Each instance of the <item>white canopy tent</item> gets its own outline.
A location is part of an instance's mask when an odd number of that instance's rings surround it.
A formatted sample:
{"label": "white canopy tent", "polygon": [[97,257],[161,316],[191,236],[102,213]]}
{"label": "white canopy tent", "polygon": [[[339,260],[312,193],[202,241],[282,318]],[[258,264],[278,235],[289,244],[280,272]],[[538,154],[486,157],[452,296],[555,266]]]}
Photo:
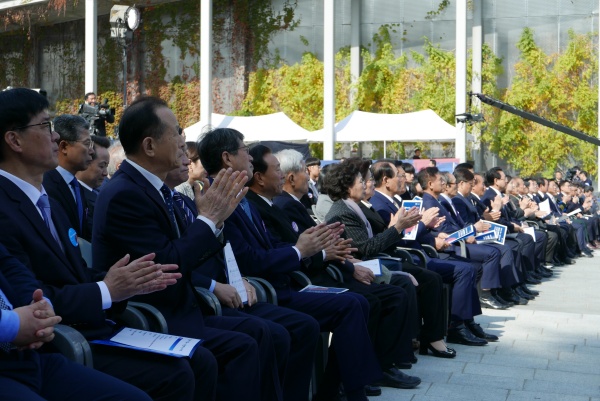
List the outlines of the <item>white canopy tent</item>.
{"label": "white canopy tent", "polygon": [[[210,127],[215,128],[232,128],[241,132],[244,136],[244,142],[269,141],[307,141],[310,132],[298,125],[282,112],[260,116],[252,116],[248,117],[240,116],[228,116],[216,113],[212,113]],[[207,124],[201,121],[185,129],[186,136],[187,140],[197,140],[203,133]]]}
{"label": "white canopy tent", "polygon": [[[422,142],[453,142],[456,137],[456,128],[448,123],[431,110],[426,110],[401,114],[385,114],[355,111],[335,125],[336,142],[385,141]],[[322,141],[323,129],[310,133],[309,141]]]}

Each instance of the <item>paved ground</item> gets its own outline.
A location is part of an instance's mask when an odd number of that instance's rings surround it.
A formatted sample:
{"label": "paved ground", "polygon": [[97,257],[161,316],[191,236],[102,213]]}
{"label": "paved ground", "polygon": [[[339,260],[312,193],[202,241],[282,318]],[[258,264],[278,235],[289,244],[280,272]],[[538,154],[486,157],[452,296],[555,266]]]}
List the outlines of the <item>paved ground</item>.
{"label": "paved ground", "polygon": [[432,356],[420,356],[417,364],[404,372],[420,376],[422,384],[415,390],[403,390],[384,388],[382,396],[369,398],[373,401],[409,400],[414,401],[478,400],[493,401],[523,401],[527,400],[558,401],[600,401],[600,252],[596,252],[594,258],[579,258],[574,266],[554,268],[555,276],[534,287],[540,294],[535,301],[503,311],[484,310],[484,315],[475,318],[485,330],[500,336],[500,340],[483,347],[472,347],[452,345],[457,351],[457,357],[451,360],[436,358]]}

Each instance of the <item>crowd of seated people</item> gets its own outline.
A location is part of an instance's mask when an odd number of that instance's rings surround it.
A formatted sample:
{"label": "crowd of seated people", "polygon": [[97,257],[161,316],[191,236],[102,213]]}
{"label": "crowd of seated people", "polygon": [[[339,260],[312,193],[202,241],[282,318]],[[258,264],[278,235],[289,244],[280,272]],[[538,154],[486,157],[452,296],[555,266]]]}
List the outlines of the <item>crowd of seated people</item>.
{"label": "crowd of seated people", "polygon": [[[433,165],[417,173],[411,165],[384,159],[375,163],[353,158],[321,168],[321,161],[288,149],[274,154],[265,145],[245,146],[243,133],[230,129],[213,129],[196,142],[186,142],[176,117],[163,100],[143,96],[130,105],[119,122],[119,142],[114,144],[90,134],[86,120],[67,114],[50,119],[48,101],[35,91],[19,88],[0,92],[0,129],[5,140],[0,144],[0,254],[0,382],[8,399],[233,400],[366,400],[381,393],[381,387],[408,389],[420,386],[420,378],[405,373],[417,360],[416,354],[453,359],[458,352],[448,344],[482,346],[499,339],[476,324],[483,307],[502,309],[532,301],[538,294],[532,287],[552,275],[552,266],[588,256],[600,245],[598,207],[586,172],[574,171],[571,180],[509,177],[498,167],[477,175],[468,164],[443,173]],[[92,342],[93,369],[68,361],[63,355],[49,352],[57,322],[74,327],[89,341],[109,339],[125,326],[119,317],[131,300],[154,306],[164,318],[169,334],[203,340],[188,359]],[[461,247],[447,241],[449,235],[472,225],[474,232],[487,232],[492,221],[508,227],[504,244],[479,244],[469,237]],[[221,314],[207,310],[198,291],[213,294]],[[313,374],[319,354],[326,363],[318,383]],[[91,241],[91,264],[84,260],[79,245]],[[272,295],[271,302],[258,298],[258,279]],[[403,202],[421,198],[423,209],[403,207]],[[322,333],[331,333],[326,352],[321,348]],[[449,303],[444,301],[444,285],[451,287]],[[328,294],[337,287],[346,292]],[[311,290],[307,282],[321,287]]]}

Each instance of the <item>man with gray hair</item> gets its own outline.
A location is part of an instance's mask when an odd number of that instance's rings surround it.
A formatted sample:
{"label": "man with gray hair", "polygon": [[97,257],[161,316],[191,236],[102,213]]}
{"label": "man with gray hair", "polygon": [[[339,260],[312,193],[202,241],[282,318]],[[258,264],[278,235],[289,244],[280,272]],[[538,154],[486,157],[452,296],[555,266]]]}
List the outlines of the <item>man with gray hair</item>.
{"label": "man with gray hair", "polygon": [[125,153],[120,141],[115,141],[109,148],[109,158],[110,160],[107,168],[108,178],[110,179],[118,170],[121,164],[126,158]]}
{"label": "man with gray hair", "polygon": [[50,197],[58,202],[67,214],[71,226],[79,236],[91,242],[91,228],[87,223],[88,206],[79,182],[75,176],[77,172],[86,170],[92,161],[94,153],[94,144],[90,136],[89,125],[83,117],[75,115],[62,115],[54,118],[54,129],[60,135],[58,151],[58,165],[55,169],[45,172],[43,180],[43,185]]}

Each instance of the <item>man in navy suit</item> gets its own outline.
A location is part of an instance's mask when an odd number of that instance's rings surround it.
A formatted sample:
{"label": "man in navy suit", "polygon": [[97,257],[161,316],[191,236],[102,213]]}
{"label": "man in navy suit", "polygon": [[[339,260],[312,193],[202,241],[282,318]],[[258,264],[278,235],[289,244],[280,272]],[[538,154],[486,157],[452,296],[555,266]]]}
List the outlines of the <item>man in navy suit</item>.
{"label": "man in navy suit", "polygon": [[[221,302],[223,316],[249,318],[255,319],[254,323],[270,333],[273,339],[274,352],[269,352],[270,358],[261,358],[261,370],[265,373],[262,378],[262,392],[263,400],[278,399],[282,398],[287,401],[305,401],[308,394],[314,357],[319,335],[319,325],[312,317],[296,311],[263,302],[257,302],[255,288],[243,279],[248,301],[244,304],[240,294],[236,288],[229,284],[228,266],[224,252],[219,252],[192,273],[192,283],[211,291]],[[188,197],[173,190],[176,186],[188,180],[188,176],[190,160],[186,158],[181,166],[168,173],[164,183],[172,190],[175,205],[181,211],[183,231],[193,223],[194,216],[198,215],[195,203]],[[195,191],[199,192],[199,185],[194,183]]]}
{"label": "man in navy suit", "polygon": [[87,222],[87,216],[88,210],[86,198],[75,174],[88,168],[92,161],[94,150],[93,142],[90,136],[89,125],[83,117],[65,114],[55,118],[54,123],[55,130],[60,135],[58,159],[58,165],[55,169],[47,171],[44,175],[43,185],[49,196],[60,204],[69,217],[69,221],[79,236],[91,242],[91,228]]}
{"label": "man in navy suit", "polygon": [[201,269],[203,264],[222,250],[221,234],[224,221],[235,208],[246,191],[242,189],[247,179],[245,173],[221,170],[209,190],[195,199],[197,213],[188,224],[175,205],[172,192],[164,182],[169,171],[180,167],[185,158],[185,142],[175,116],[164,101],[153,97],[142,97],[129,106],[120,121],[119,130],[120,139],[127,157],[110,181],[103,187],[96,204],[93,238],[93,258],[95,266],[107,266],[123,252],[128,251],[135,257],[154,250],[157,262],[177,264],[184,278],[163,292],[143,296],[138,299],[158,307],[167,321],[170,334],[204,339],[203,346],[212,352],[218,363],[217,400],[262,400],[261,389],[262,378],[269,373],[260,370],[259,358],[270,361],[268,352],[273,348],[270,331],[249,318],[216,316],[204,317],[191,278],[194,270]]}
{"label": "man in navy suit", "polygon": [[[518,221],[512,218],[504,201],[499,210],[501,213],[501,217],[498,222],[508,227],[508,231],[523,245],[522,251],[523,265],[529,274],[534,273],[545,272],[541,266],[547,240],[545,233],[539,232],[535,232],[535,242],[530,235],[525,234]],[[488,187],[481,199],[481,200],[487,207],[491,207],[493,201],[499,194],[502,198],[506,187],[506,176],[500,167],[494,167],[487,171],[485,176]],[[548,277],[547,274],[542,276]]]}
{"label": "man in navy suit", "polygon": [[92,161],[86,170],[77,172],[76,175],[84,195],[87,205],[87,223],[91,230],[93,222],[93,214],[97,197],[99,193],[99,189],[107,177],[108,173],[107,167],[110,161],[110,157],[108,149],[110,146],[110,141],[105,137],[93,135],[91,137],[94,144],[94,153],[92,156]]}
{"label": "man in navy suit", "polygon": [[141,390],[103,373],[72,362],[59,354],[39,353],[35,350],[54,339],[53,327],[61,321],[61,316],[56,316],[49,300],[43,298],[42,290],[37,288],[38,284],[29,270],[7,252],[6,248],[0,244],[0,385],[3,400],[37,400],[43,399],[80,400],[129,400],[150,401],[150,397]]}
{"label": "man in navy suit", "polygon": [[[0,228],[0,241],[10,253],[34,273],[45,295],[52,300],[55,311],[62,316],[64,323],[74,326],[88,339],[105,339],[122,327],[108,321],[125,307],[124,301],[135,295],[162,290],[176,282],[182,275],[169,272],[178,266],[160,265],[151,262],[155,255],[149,254],[127,265],[129,255],[121,258],[112,266],[102,266],[108,272],[100,272],[87,268],[79,251],[76,234],[62,208],[48,197],[42,184],[43,174],[47,171],[56,168],[59,136],[53,129],[47,110],[48,100],[33,90],[18,88],[0,92],[0,131],[4,140],[0,144]],[[148,393],[155,400],[194,399],[194,388],[199,385],[204,392],[211,393],[215,391],[216,364],[211,353],[200,347],[189,361],[171,357],[125,349],[102,346],[92,346],[95,368],[137,386]],[[204,378],[195,383],[195,374]]]}
{"label": "man in navy suit", "polygon": [[[527,288],[521,276],[521,258],[520,256],[521,246],[519,242],[509,238],[505,238],[505,245],[495,244],[487,244],[495,247],[503,252],[501,262],[501,283],[504,288],[512,288],[519,297],[529,300],[534,299],[535,293]],[[452,199],[452,204],[457,212],[465,223],[475,225],[485,217],[480,213],[470,197],[475,175],[469,170],[462,168],[455,170],[454,175],[456,182],[456,194]],[[499,217],[499,211],[493,215],[488,213],[488,221],[493,221],[495,216]]]}
{"label": "man in navy suit", "polygon": [[[478,277],[478,269],[466,259],[460,260],[445,260],[428,258],[427,265],[428,269],[440,274],[445,283],[453,284],[450,329],[448,335],[448,342],[458,342],[470,345],[485,345],[488,341],[497,341],[497,336],[486,333],[474,322],[473,317],[482,314],[477,293],[476,284]],[[400,195],[405,191],[404,170],[384,161],[376,163],[373,167],[373,176],[375,180],[375,192],[369,201],[380,216],[390,218],[398,212],[400,206],[395,203],[395,195]],[[431,235],[427,227],[421,223],[416,241],[404,241],[403,246],[419,249],[418,241],[429,242],[423,238]]]}
{"label": "man in navy suit", "polygon": [[[300,236],[295,245],[277,243],[268,232],[258,212],[247,200],[240,204],[225,223],[225,236],[230,242],[242,273],[262,277],[271,282],[276,290],[279,304],[311,315],[321,324],[321,330],[333,332],[330,354],[324,382],[319,390],[318,399],[332,399],[337,392],[341,380],[349,401],[365,401],[364,386],[381,378],[381,374],[367,330],[368,304],[364,297],[350,292],[335,295],[299,292],[290,281],[288,273],[301,269],[302,260],[322,251],[331,239],[331,230],[324,224],[308,230]],[[198,152],[203,165],[211,177],[223,168],[229,168],[250,176],[253,169],[248,147],[244,145],[242,134],[233,129],[221,128],[205,133],[198,145]]]}

